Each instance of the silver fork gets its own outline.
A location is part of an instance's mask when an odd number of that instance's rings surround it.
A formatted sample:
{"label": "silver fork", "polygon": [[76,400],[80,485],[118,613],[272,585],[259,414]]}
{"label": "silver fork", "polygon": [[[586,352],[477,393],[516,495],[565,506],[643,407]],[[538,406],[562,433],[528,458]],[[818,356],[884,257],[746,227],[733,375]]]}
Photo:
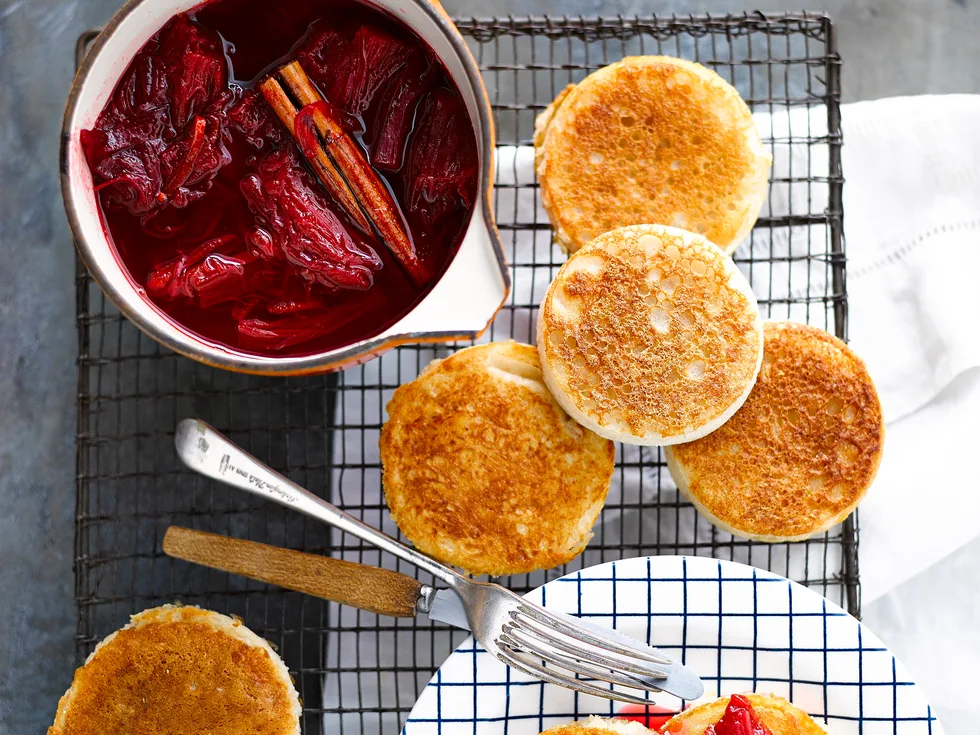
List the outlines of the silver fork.
{"label": "silver fork", "polygon": [[[187,418],[178,425],[175,440],[178,455],[189,468],[205,476],[274,501],[329,524],[419,567],[447,584],[461,601],[473,637],[490,653],[508,665],[540,680],[595,696],[644,705],[652,704],[651,699],[621,689],[652,693],[664,691],[688,700],[697,699],[703,692],[703,684],[692,671],[661,652],[613,630],[547,610],[498,585],[475,581],[365,524],[269,468],[202,421]],[[426,603],[438,598],[433,590],[422,598]],[[599,681],[615,686],[602,686]]]}

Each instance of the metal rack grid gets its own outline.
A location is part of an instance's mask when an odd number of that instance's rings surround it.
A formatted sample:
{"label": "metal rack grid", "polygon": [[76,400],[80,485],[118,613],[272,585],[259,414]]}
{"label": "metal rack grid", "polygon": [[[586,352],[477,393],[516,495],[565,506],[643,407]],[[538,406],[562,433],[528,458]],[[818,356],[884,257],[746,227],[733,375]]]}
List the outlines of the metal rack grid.
{"label": "metal rack grid", "polygon": [[[391,620],[172,560],[162,555],[161,541],[168,525],[177,524],[416,573],[414,569],[297,514],[190,474],[179,465],[172,444],[176,421],[189,415],[204,418],[272,466],[368,522],[396,534],[382,499],[376,446],[386,403],[394,389],[455,347],[406,346],[340,375],[282,379],[238,375],[207,368],[163,349],[122,318],[79,264],[77,282],[79,356],[75,579],[78,610],[77,648],[80,661],[104,637],[140,609],[178,600],[237,615],[280,649],[305,703],[303,732],[395,732],[438,665],[465,635],[424,620]],[[770,196],[788,201],[786,210],[767,209],[734,259],[750,278],[769,317],[802,319],[846,337],[846,305],[841,204],[839,70],[831,21],[823,15],[748,15],[593,19],[575,18],[471,19],[458,22],[481,66],[495,112],[501,149],[496,200],[501,232],[513,270],[514,292],[486,338],[532,340],[536,302],[563,260],[536,202],[536,186],[526,160],[535,116],[566,85],[625,55],[660,53],[701,61],[733,83],[760,118],[764,141],[776,158],[793,161],[774,170]],[[522,591],[574,569],[622,557],[661,554],[711,555],[771,569],[812,587],[857,615],[860,611],[857,519],[803,544],[764,545],[737,539],[710,526],[677,493],[657,449],[619,448],[613,488],[590,548],[568,567],[499,581]]]}

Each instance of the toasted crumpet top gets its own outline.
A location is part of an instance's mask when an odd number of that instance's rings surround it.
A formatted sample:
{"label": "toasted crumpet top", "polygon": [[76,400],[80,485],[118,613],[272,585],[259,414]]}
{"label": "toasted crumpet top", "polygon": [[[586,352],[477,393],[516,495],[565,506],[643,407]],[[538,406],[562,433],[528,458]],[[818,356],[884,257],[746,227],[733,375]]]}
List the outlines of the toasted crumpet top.
{"label": "toasted crumpet top", "polygon": [[715,524],[736,534],[769,541],[798,540],[830,528],[849,515],[868,490],[879,465],[884,439],[884,424],[879,400],[864,363],[840,340],[815,327],[788,322],[765,323],[765,356],[758,381],[744,406],[719,430],[700,440],[670,449],[667,459],[677,484]]}
{"label": "toasted crumpet top", "polygon": [[113,733],[204,735],[299,735],[301,707],[286,667],[266,641],[232,618],[195,607],[165,606],[134,615],[129,625],[102,641],[85,664],[77,670],[71,687],[61,699],[54,724],[47,735],[105,735]]}
{"label": "toasted crumpet top", "polygon": [[[806,713],[784,699],[773,695],[745,694],[762,724],[766,726],[773,735],[827,735],[826,731]],[[666,735],[702,735],[708,727],[717,723],[722,718],[729,703],[729,697],[724,697],[690,708],[672,718],[660,728],[660,732]]]}
{"label": "toasted crumpet top", "polygon": [[713,71],[695,63],[664,56],[629,57],[601,69],[563,91],[537,119],[534,143],[543,203],[560,244],[572,253],[602,233],[621,226],[643,223],[659,223],[698,232],[730,253],[753,227],[766,195],[771,158],[765,151],[749,109],[736,90]]}
{"label": "toasted crumpet top", "polygon": [[547,383],[566,410],[579,422],[606,437],[637,444],[670,444],[702,436],[728,418],[745,399],[756,377],[762,356],[762,325],[757,303],[745,278],[719,248],[701,236],[668,227],[642,224],[607,232],[570,257],[551,284],[539,313],[538,342]]}
{"label": "toasted crumpet top", "polygon": [[380,444],[385,494],[392,516],[405,536],[425,553],[475,574],[504,575],[554,567],[578,555],[591,538],[593,525],[608,492],[614,464],[614,445],[578,425],[562,410],[543,383],[537,353],[530,345],[505,342],[467,348],[444,360],[432,362],[416,380],[397,389],[388,407],[389,418],[383,429]]}
{"label": "toasted crumpet top", "polygon": [[614,718],[603,718],[591,715],[587,720],[565,724],[553,727],[545,731],[540,735],[653,735],[654,731],[647,728],[638,722]]}

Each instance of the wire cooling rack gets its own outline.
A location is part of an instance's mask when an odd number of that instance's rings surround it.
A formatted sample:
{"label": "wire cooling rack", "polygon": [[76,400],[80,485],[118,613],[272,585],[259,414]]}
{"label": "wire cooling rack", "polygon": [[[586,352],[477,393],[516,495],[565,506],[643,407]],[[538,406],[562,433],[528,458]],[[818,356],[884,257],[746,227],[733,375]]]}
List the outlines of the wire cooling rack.
{"label": "wire cooling rack", "polygon": [[[172,560],[162,555],[161,542],[168,525],[177,524],[416,573],[408,566],[299,515],[192,475],[180,467],[172,446],[176,421],[189,416],[202,417],[272,466],[365,521],[395,534],[381,494],[377,442],[387,402],[396,386],[414,378],[429,361],[462,346],[403,346],[366,365],[333,376],[275,379],[237,375],[204,367],[160,347],[121,317],[79,263],[77,282],[79,356],[75,581],[78,610],[77,649],[80,660],[135,611],[176,600],[236,615],[277,646],[294,675],[304,703],[304,732],[393,733],[401,726],[423,686],[465,634],[425,621],[387,619]],[[831,21],[823,15],[748,15],[593,19],[547,18],[469,19],[458,22],[481,66],[496,116],[500,151],[496,203],[500,228],[513,270],[514,291],[486,338],[531,341],[534,308],[563,259],[538,205],[533,173],[527,162],[535,117],[565,85],[626,55],[660,53],[701,61],[732,82],[757,114],[765,142],[776,159],[768,207],[734,259],[750,278],[768,316],[804,320],[846,337],[846,299],[842,232],[838,60]],[[677,494],[658,449],[619,448],[613,487],[592,543],[580,558],[560,569],[499,580],[514,589],[527,590],[571,570],[625,557],[666,554],[703,555],[746,562],[797,579],[858,615],[860,608],[857,519],[803,544],[763,545],[736,539],[709,526]],[[92,37],[80,39],[80,55]]]}

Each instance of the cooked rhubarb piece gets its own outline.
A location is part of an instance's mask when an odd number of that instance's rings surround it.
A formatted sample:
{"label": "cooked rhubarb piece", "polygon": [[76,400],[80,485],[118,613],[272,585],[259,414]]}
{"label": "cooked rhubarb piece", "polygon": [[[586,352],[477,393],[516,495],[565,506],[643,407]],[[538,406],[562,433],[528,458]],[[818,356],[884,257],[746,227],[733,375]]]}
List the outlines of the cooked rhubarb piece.
{"label": "cooked rhubarb piece", "polygon": [[[300,314],[279,319],[242,319],[237,326],[238,333],[244,347],[263,348],[270,351],[277,352],[311,341],[328,329],[342,326],[337,319],[322,313],[316,314]],[[349,313],[344,321],[351,321],[354,316]]]}
{"label": "cooked rhubarb piece", "polygon": [[337,63],[338,72],[323,90],[328,100],[341,109],[353,115],[362,115],[370,106],[375,95],[409,60],[412,50],[407,44],[375,26],[366,24],[361,26]]}
{"label": "cooked rhubarb piece", "polygon": [[161,35],[159,53],[155,60],[163,66],[163,73],[166,80],[172,125],[178,130],[183,129],[195,116],[207,113],[216,100],[228,94],[227,64],[219,37],[191,22],[185,14],[176,17],[168,32]]}
{"label": "cooked rhubarb piece", "polygon": [[233,97],[227,87],[227,69],[218,35],[194,25],[185,15],[176,16],[136,56],[92,130],[81,132],[81,140],[98,190],[106,190],[103,201],[127,208],[131,213],[147,216],[170,204],[181,207],[202,196],[217,173],[230,159],[222,138],[224,109]]}
{"label": "cooked rhubarb piece", "polygon": [[322,24],[318,23],[312,28],[308,39],[297,51],[296,60],[300,62],[310,78],[321,90],[326,90],[332,87],[336,76],[344,72],[343,66],[339,62],[345,51],[350,43],[350,39],[334,28],[323,28]]}
{"label": "cooked rhubarb piece", "polygon": [[440,88],[433,91],[423,100],[413,136],[409,144],[404,173],[407,209],[410,214],[419,218],[425,227],[431,227],[446,215],[459,208],[471,206],[475,197],[478,159],[474,136],[464,107],[458,96],[448,89]]}
{"label": "cooked rhubarb piece", "polygon": [[287,138],[286,133],[260,94],[252,90],[244,90],[239,100],[229,109],[227,116],[230,127],[243,135],[246,141],[256,149],[263,150],[279,147]]}
{"label": "cooked rhubarb piece", "polygon": [[238,239],[234,236],[224,236],[207,241],[186,255],[182,254],[152,271],[147,278],[146,285],[148,291],[155,296],[171,299],[183,297],[191,299],[197,298],[203,309],[243,296],[245,289],[244,282],[246,259],[217,252],[222,249],[227,248]]}
{"label": "cooked rhubarb piece", "polygon": [[771,735],[769,729],[760,721],[751,704],[747,698],[737,694],[731,696],[729,703],[721,720],[717,723],[708,727],[703,735]]}
{"label": "cooked rhubarb piece", "polygon": [[401,168],[407,140],[413,124],[419,101],[431,87],[436,76],[436,69],[421,51],[416,50],[403,68],[388,84],[377,106],[377,112],[373,127],[375,137],[371,150],[371,163],[379,169],[395,172]]}
{"label": "cooked rhubarb piece", "polygon": [[187,274],[188,289],[197,296],[200,308],[209,309],[219,304],[238,299],[244,295],[246,287],[245,277],[247,260],[241,257],[214,254],[205,257],[203,261],[189,270]]}
{"label": "cooked rhubarb piece", "polygon": [[343,225],[316,190],[317,185],[292,149],[287,148],[267,154],[258,164],[257,170],[243,179],[241,190],[255,215],[257,224],[249,239],[251,244],[263,243],[275,249],[256,247],[256,256],[269,257],[270,253],[280,254],[308,279],[329,287],[343,289],[367,289],[373,284],[373,273],[381,268],[381,260],[370,246],[358,240]]}
{"label": "cooked rhubarb piece", "polygon": [[321,300],[312,297],[307,299],[279,301],[268,305],[267,309],[269,313],[278,316],[289,315],[312,311],[324,308],[327,305]]}
{"label": "cooked rhubarb piece", "polygon": [[230,157],[223,143],[223,124],[220,117],[213,112],[205,116],[195,116],[189,124],[181,138],[161,153],[160,162],[164,185],[156,198],[161,205],[170,203],[177,207],[183,207],[204,195],[219,169],[229,161]]}

